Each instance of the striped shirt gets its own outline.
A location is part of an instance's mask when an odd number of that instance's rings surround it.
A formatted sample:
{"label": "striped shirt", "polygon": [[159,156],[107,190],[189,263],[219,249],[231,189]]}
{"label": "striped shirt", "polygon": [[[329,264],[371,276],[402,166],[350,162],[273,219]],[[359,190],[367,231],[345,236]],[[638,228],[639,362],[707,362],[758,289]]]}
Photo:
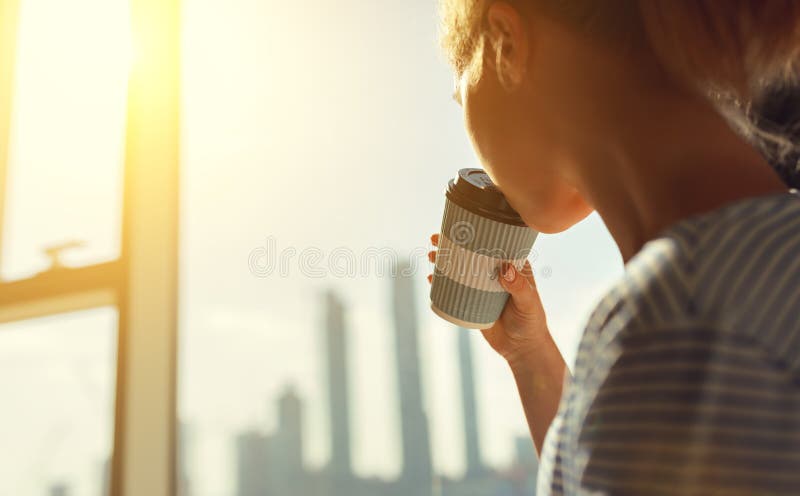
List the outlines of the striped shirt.
{"label": "striped shirt", "polygon": [[800,197],[795,192],[750,198],[677,223],[646,244],[626,265],[625,275],[601,301],[592,314],[579,347],[573,375],[568,378],[557,414],[546,435],[540,466],[537,494],[738,495],[800,494]]}

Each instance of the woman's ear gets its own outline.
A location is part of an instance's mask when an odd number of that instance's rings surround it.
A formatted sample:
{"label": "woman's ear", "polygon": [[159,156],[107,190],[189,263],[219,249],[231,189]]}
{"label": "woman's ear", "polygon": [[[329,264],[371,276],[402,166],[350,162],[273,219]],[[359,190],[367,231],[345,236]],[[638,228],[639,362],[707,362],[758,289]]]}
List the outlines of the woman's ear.
{"label": "woman's ear", "polygon": [[484,47],[485,66],[496,72],[499,82],[508,91],[514,91],[519,87],[524,79],[528,64],[529,40],[526,25],[521,15],[516,9],[506,2],[498,1],[491,4],[487,11],[487,18],[488,30],[486,42]]}

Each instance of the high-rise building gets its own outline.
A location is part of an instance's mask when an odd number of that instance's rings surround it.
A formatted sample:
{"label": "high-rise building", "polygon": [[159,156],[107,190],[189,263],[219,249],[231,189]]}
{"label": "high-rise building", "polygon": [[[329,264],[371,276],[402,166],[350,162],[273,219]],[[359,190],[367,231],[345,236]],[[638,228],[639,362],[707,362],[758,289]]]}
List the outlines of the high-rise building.
{"label": "high-rise building", "polygon": [[276,446],[283,459],[282,463],[287,474],[293,477],[299,477],[303,472],[302,429],[302,407],[300,399],[292,387],[286,389],[279,399],[279,417],[278,430],[276,434]]}
{"label": "high-rise building", "polygon": [[269,482],[269,495],[281,495],[306,494],[305,487],[307,480],[303,465],[301,402],[298,396],[290,386],[281,395],[278,400],[278,424],[277,429],[271,438],[270,467],[271,478]]}
{"label": "high-rise building", "polygon": [[400,401],[402,448],[402,476],[405,484],[417,495],[430,495],[432,482],[431,453],[427,418],[423,406],[419,351],[418,349],[417,320],[413,279],[408,261],[402,261],[395,268],[393,283],[393,308],[398,384]]}
{"label": "high-rise building", "polygon": [[303,467],[302,436],[302,401],[290,386],[278,399],[278,421],[277,430],[269,434],[253,429],[241,433],[236,439],[237,461],[237,496],[308,495],[309,475]]}
{"label": "high-rise building", "polygon": [[470,340],[470,330],[458,328],[458,352],[460,369],[462,404],[467,467],[467,476],[477,476],[483,474],[485,470],[481,457],[478,427],[478,418],[475,395],[475,389],[474,370]]}
{"label": "high-rise building", "polygon": [[538,468],[538,458],[533,441],[529,436],[519,436],[515,438],[515,452],[516,464],[534,469]]}
{"label": "high-rise building", "polygon": [[350,415],[348,377],[347,335],[345,323],[344,306],[334,292],[330,291],[326,293],[325,316],[325,332],[327,356],[327,371],[330,414],[331,446],[331,458],[329,466],[330,475],[337,479],[348,479],[351,475]]}
{"label": "high-rise building", "polygon": [[238,435],[236,442],[237,462],[237,496],[263,496],[269,493],[270,476],[267,472],[270,466],[270,438],[259,431],[251,430]]}
{"label": "high-rise building", "polygon": [[59,483],[51,486],[48,492],[49,496],[69,496],[69,490],[67,485]]}
{"label": "high-rise building", "polygon": [[537,483],[537,475],[539,466],[537,454],[532,439],[528,436],[520,436],[515,439],[516,458],[515,462],[517,475],[521,479],[520,484],[523,489],[522,494],[534,494]]}

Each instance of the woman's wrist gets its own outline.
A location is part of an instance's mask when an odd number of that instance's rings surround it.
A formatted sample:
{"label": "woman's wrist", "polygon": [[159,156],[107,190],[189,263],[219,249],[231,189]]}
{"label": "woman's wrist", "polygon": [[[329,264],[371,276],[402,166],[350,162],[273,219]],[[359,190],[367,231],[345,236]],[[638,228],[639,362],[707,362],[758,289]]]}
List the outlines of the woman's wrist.
{"label": "woman's wrist", "polygon": [[513,372],[521,371],[519,372],[529,371],[536,360],[537,356],[540,352],[535,349],[530,349],[528,350],[518,350],[508,356],[504,357],[509,366]]}
{"label": "woman's wrist", "polygon": [[547,332],[543,339],[539,342],[515,350],[504,357],[513,373],[530,373],[542,368],[550,368],[555,363],[563,364],[563,360],[557,347],[549,332]]}

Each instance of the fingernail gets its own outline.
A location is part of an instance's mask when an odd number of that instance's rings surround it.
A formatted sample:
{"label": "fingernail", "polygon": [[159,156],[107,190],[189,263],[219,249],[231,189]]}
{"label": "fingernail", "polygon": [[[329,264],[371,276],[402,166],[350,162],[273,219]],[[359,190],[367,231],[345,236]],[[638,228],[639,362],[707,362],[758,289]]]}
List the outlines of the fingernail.
{"label": "fingernail", "polygon": [[503,276],[506,281],[509,282],[513,282],[515,278],[516,274],[516,272],[512,264],[506,264],[504,270]]}

